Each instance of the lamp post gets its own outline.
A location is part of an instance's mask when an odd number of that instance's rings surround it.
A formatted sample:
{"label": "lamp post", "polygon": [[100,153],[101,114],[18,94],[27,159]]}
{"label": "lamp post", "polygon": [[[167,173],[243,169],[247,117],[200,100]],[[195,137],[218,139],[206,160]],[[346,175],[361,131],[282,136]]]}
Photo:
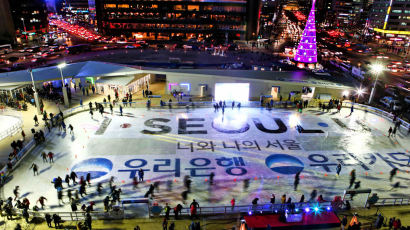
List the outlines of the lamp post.
{"label": "lamp post", "polygon": [[23,28],[25,33],[26,41],[28,37],[25,24],[24,18],[21,18],[21,19],[23,23]]}
{"label": "lamp post", "polygon": [[373,87],[371,91],[370,97],[368,103],[370,105],[373,99],[376,89],[376,85],[380,74],[383,70],[384,69],[383,65],[382,65],[378,63],[371,66],[371,71],[376,77]]}
{"label": "lamp post", "polygon": [[32,70],[33,69],[29,68],[28,71],[30,74],[32,82],[34,93],[35,106],[36,106],[38,116],[39,115],[41,115],[40,104],[39,102],[38,93],[37,93],[34,81]]}
{"label": "lamp post", "polygon": [[63,75],[62,70],[66,65],[66,63],[62,63],[57,66],[60,71],[61,78],[62,84],[62,90],[64,99],[64,103],[65,107],[69,107],[69,101],[67,93],[67,88],[65,86],[64,79]]}

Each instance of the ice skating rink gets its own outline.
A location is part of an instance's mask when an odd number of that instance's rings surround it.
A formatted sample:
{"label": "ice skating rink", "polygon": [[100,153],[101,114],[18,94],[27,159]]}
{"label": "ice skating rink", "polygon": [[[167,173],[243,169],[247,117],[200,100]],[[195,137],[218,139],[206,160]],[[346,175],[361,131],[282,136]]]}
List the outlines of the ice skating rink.
{"label": "ice skating rink", "polygon": [[[387,137],[387,129],[394,124],[384,118],[358,110],[349,116],[350,109],[345,108],[339,113],[324,113],[315,109],[306,109],[302,114],[287,110],[268,110],[256,108],[226,109],[224,114],[211,108],[162,110],[158,109],[132,109],[124,107],[124,115],[106,113],[102,116],[95,111],[93,119],[87,111],[66,118],[65,123],[74,127],[74,135],[55,129],[44,144],[32,151],[12,174],[12,179],[3,187],[4,197],[13,196],[13,187],[20,185],[20,197],[28,197],[32,204],[41,196],[47,197],[46,209],[57,210],[69,210],[68,197],[64,196],[65,205],[59,206],[57,200],[57,192],[51,182],[57,175],[63,178],[73,170],[80,176],[91,172],[93,180],[87,190],[88,195],[80,199],[81,204],[96,201],[96,210],[103,210],[102,201],[109,192],[108,180],[114,175],[116,185],[122,189],[122,198],[142,198],[151,183],[160,182],[153,199],[162,204],[166,201],[172,205],[182,202],[181,194],[185,189],[183,183],[184,177],[188,175],[192,180],[192,190],[187,200],[195,199],[203,206],[213,206],[230,205],[230,201],[234,196],[237,205],[248,204],[257,196],[260,203],[268,203],[271,194],[275,194],[279,203],[283,193],[297,203],[303,193],[308,200],[313,189],[327,200],[332,200],[335,195],[342,195],[349,185],[349,174],[354,168],[362,188],[370,188],[381,197],[408,197],[410,193],[409,182],[410,137],[405,130],[398,130],[396,137]],[[145,173],[145,182],[139,184],[137,190],[133,188],[132,179],[141,167]],[[43,163],[40,155],[42,151],[55,153],[55,164]],[[301,170],[300,184],[296,192],[293,187],[294,175]],[[30,167],[33,162],[39,165],[40,175],[35,177]],[[400,169],[393,181],[389,181],[389,172],[396,167]],[[102,196],[96,194],[97,182],[103,182],[104,191]],[[76,190],[79,186],[68,186],[63,182],[65,195],[68,189]],[[340,176],[336,177],[336,166],[340,163],[342,167]],[[210,185],[209,177],[212,171],[215,175],[214,185]],[[400,182],[400,188],[390,190],[395,182]],[[357,196],[354,201],[360,203],[365,196]],[[247,180],[250,186],[243,186]]]}

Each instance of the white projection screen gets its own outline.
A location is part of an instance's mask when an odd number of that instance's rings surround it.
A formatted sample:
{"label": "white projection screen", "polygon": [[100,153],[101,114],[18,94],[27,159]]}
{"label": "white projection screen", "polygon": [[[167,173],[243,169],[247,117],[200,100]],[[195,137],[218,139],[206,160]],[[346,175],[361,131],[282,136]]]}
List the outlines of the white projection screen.
{"label": "white projection screen", "polygon": [[249,100],[249,83],[216,83],[215,86],[215,100],[218,101],[223,101],[248,102]]}

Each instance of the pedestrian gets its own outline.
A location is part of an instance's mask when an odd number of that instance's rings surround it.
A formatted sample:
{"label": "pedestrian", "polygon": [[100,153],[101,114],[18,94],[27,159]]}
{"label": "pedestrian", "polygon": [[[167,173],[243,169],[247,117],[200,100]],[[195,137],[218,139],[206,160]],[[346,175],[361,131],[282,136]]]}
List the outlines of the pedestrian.
{"label": "pedestrian", "polygon": [[53,163],[54,163],[53,156],[54,158],[54,153],[51,152],[51,150],[48,154],[48,156],[50,164]]}
{"label": "pedestrian", "polygon": [[45,215],[45,219],[47,223],[47,226],[50,228],[52,228],[51,222],[52,224],[52,218],[50,214],[46,213]]}
{"label": "pedestrian", "polygon": [[341,164],[339,163],[336,168],[337,177],[339,177],[340,171],[341,173],[341,168],[342,168]]}
{"label": "pedestrian", "polygon": [[60,188],[58,188],[57,192],[58,202],[60,206],[60,202],[64,204],[63,197],[62,189]]}
{"label": "pedestrian", "polygon": [[24,218],[26,221],[26,223],[29,223],[28,217],[29,218],[28,208],[24,208],[22,212],[22,214]]}
{"label": "pedestrian", "polygon": [[168,222],[167,218],[164,218],[163,221],[162,226],[163,230],[168,230]]}
{"label": "pedestrian", "polygon": [[182,206],[183,205],[179,204],[175,207],[174,208],[174,214],[175,220],[177,220],[179,215],[179,213],[180,215],[182,210]]}
{"label": "pedestrian", "polygon": [[299,203],[304,203],[305,198],[304,194],[302,194],[300,199]]}
{"label": "pedestrian", "polygon": [[196,217],[197,217],[197,210],[199,207],[199,203],[195,201],[197,200],[193,199],[193,201],[190,205],[190,207],[191,219],[192,219]]}
{"label": "pedestrian", "polygon": [[43,163],[47,163],[48,162],[47,159],[47,154],[43,151],[41,154],[43,162]]}
{"label": "pedestrian", "polygon": [[388,136],[389,138],[393,130],[391,126],[390,127],[388,131]]}
{"label": "pedestrian", "polygon": [[352,187],[356,179],[356,174],[355,169],[353,169],[350,174],[350,176],[349,189]]}
{"label": "pedestrian", "polygon": [[31,169],[33,169],[33,175],[36,176],[34,175],[39,175],[38,171],[38,167],[37,164],[33,163],[32,164],[30,168]]}
{"label": "pedestrian", "polygon": [[300,171],[296,173],[294,181],[294,191],[296,191],[299,184],[300,178]]}
{"label": "pedestrian", "polygon": [[68,128],[70,129],[70,134],[73,135],[74,134],[73,129],[73,127],[70,123]]}
{"label": "pedestrian", "polygon": [[54,224],[56,229],[59,228],[60,228],[61,217],[57,214],[53,214],[52,218],[53,217]]}
{"label": "pedestrian", "polygon": [[275,196],[276,195],[272,194],[271,195],[270,201],[271,205],[274,205],[275,203]]}
{"label": "pedestrian", "polygon": [[33,119],[35,123],[35,126],[38,126],[39,124],[37,115],[35,115]]}
{"label": "pedestrian", "polygon": [[169,205],[168,204],[167,202],[164,209],[165,214],[165,218],[168,220],[169,220],[169,216],[170,210],[171,209]]}
{"label": "pedestrian", "polygon": [[391,182],[396,175],[397,174],[398,168],[393,168],[390,172],[390,177],[389,179]]}
{"label": "pedestrian", "polygon": [[347,224],[348,220],[347,221],[347,217],[348,216],[344,215],[342,220],[341,223],[341,230],[344,230]]}
{"label": "pedestrian", "polygon": [[89,212],[87,212],[85,220],[85,223],[88,228],[88,230],[92,230],[92,220],[91,216]]}

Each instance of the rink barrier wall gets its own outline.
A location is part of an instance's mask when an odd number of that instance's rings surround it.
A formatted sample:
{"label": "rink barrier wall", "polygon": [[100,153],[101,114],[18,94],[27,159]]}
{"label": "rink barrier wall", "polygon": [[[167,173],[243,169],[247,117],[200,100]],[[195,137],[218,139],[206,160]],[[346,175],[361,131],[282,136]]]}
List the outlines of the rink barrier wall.
{"label": "rink barrier wall", "polygon": [[12,110],[5,107],[4,107],[0,109],[0,115],[9,116],[15,117],[19,119],[19,122],[11,127],[5,130],[0,133],[0,140],[2,140],[7,137],[12,136],[21,130],[22,130],[23,120],[22,122],[22,117],[21,113],[15,110]]}
{"label": "rink barrier wall", "polygon": [[378,201],[372,206],[391,206],[406,205],[410,205],[410,198],[379,198]]}
{"label": "rink barrier wall", "polygon": [[[346,104],[351,105],[349,106],[354,105],[354,109],[360,109],[366,111],[364,112],[369,112],[383,117],[391,121],[393,121],[394,117],[396,116],[391,113],[374,107],[372,107],[367,105],[350,102],[344,102],[346,106]],[[409,123],[398,117],[396,119],[401,121],[402,122],[401,126],[407,130],[410,128],[410,123]]]}

